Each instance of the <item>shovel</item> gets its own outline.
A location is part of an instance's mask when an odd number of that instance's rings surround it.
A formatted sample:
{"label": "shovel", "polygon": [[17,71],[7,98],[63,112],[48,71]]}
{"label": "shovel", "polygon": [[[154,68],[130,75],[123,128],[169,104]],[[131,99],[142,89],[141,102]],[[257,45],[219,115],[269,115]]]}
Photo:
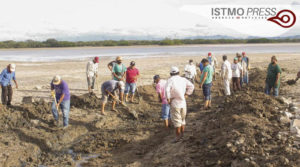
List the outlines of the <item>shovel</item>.
{"label": "shovel", "polygon": [[138,119],[138,115],[135,110],[132,109],[122,102],[109,92],[108,93],[111,97],[122,105],[135,119]]}

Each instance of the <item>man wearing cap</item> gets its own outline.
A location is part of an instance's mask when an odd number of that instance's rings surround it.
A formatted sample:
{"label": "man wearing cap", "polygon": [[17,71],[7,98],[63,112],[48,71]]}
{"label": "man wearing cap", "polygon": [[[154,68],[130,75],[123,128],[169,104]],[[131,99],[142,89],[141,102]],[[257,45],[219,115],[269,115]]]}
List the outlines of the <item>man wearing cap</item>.
{"label": "man wearing cap", "polygon": [[213,57],[211,52],[210,51],[208,54],[207,60],[208,60],[210,65],[213,67],[213,71],[214,71],[213,75],[214,81],[216,78],[215,71],[217,70],[215,70],[218,64],[217,60],[214,56]]}
{"label": "man wearing cap", "polygon": [[116,59],[116,61],[115,61],[116,63],[112,63],[112,65],[111,67],[109,62],[108,67],[110,68],[113,75],[113,79],[117,81],[124,81],[125,77],[126,71],[127,70],[124,64],[122,64],[122,57],[118,56]]}
{"label": "man wearing cap", "polygon": [[223,80],[224,85],[225,95],[229,95],[231,94],[230,89],[230,82],[232,77],[232,73],[231,64],[227,59],[227,56],[225,55],[223,55],[223,61],[224,61],[221,68],[221,76]]}
{"label": "man wearing cap", "polygon": [[211,107],[211,92],[212,82],[214,71],[213,67],[210,65],[208,60],[206,59],[204,59],[201,61],[204,66],[204,69],[201,75],[200,80],[200,88],[204,89],[203,90],[204,100],[205,100],[204,105],[204,109],[207,109]]}
{"label": "man wearing cap", "polygon": [[266,82],[265,87],[265,93],[269,95],[270,95],[272,88],[273,90],[273,94],[274,96],[278,96],[279,94],[280,80],[280,76],[282,72],[282,71],[278,64],[277,63],[277,59],[274,55],[273,57],[272,55],[271,62],[268,67],[267,72]]}
{"label": "man wearing cap", "polygon": [[133,60],[130,64],[130,65],[127,69],[126,73],[126,77],[125,94],[125,101],[128,102],[128,97],[130,92],[131,94],[131,101],[133,104],[134,100],[134,96],[136,89],[137,86],[136,83],[139,76],[139,70],[135,67],[135,63]]}
{"label": "man wearing cap", "polygon": [[161,115],[164,122],[164,126],[169,129],[171,117],[170,110],[170,105],[168,103],[165,93],[165,89],[167,81],[162,79],[161,80],[159,75],[155,75],[153,78],[156,85],[156,93],[157,91],[159,101],[162,103],[162,113]]}
{"label": "man wearing cap", "polygon": [[170,73],[171,77],[168,79],[167,84],[165,89],[166,93],[166,97],[171,107],[171,119],[173,124],[176,129],[176,138],[175,142],[176,142],[180,141],[183,137],[184,129],[186,122],[185,120],[187,111],[186,100],[187,95],[191,95],[192,94],[194,89],[194,85],[189,81],[185,78],[179,76],[179,69],[176,67],[172,67]]}
{"label": "man wearing cap", "polygon": [[189,60],[189,62],[185,67],[184,72],[185,70],[185,78],[186,78],[192,82],[193,84],[197,73],[196,68],[197,67],[193,64],[193,60],[191,60],[193,59]]}
{"label": "man wearing cap", "polygon": [[112,110],[115,111],[116,111],[115,106],[117,98],[118,99],[117,95],[118,93],[116,92],[120,91],[120,98],[124,97],[123,96],[123,92],[124,92],[125,85],[123,81],[110,80],[105,82],[104,82],[101,87],[102,95],[102,103],[101,114],[106,115],[105,112],[105,106],[107,102],[108,98],[108,96],[110,96],[114,99],[112,105]]}
{"label": "man wearing cap", "polygon": [[94,89],[95,80],[97,79],[98,75],[99,58],[100,57],[94,57],[94,59],[93,60],[88,62],[87,64],[86,71],[87,78],[88,88],[89,93],[92,93]]}
{"label": "man wearing cap", "polygon": [[243,76],[241,77],[242,81],[243,84],[244,82],[247,86],[249,82],[249,77],[248,72],[250,68],[249,63],[249,58],[247,57],[245,52],[242,52],[242,58],[241,62],[243,71]]}
{"label": "man wearing cap", "polygon": [[2,97],[1,95],[2,104],[5,105],[10,106],[11,104],[13,92],[11,84],[11,80],[13,80],[16,86],[17,89],[18,87],[18,85],[16,80],[15,71],[16,65],[14,64],[10,64],[1,72],[0,77],[0,81],[2,89]]}
{"label": "man wearing cap", "polygon": [[63,124],[64,128],[68,126],[69,122],[70,101],[70,95],[69,88],[66,82],[64,80],[63,81],[59,75],[56,75],[53,79],[50,85],[51,87],[51,92],[53,99],[54,97],[54,101],[52,104],[52,113],[57,125],[58,125],[59,118],[58,113],[58,109],[60,108],[62,112],[63,116]]}

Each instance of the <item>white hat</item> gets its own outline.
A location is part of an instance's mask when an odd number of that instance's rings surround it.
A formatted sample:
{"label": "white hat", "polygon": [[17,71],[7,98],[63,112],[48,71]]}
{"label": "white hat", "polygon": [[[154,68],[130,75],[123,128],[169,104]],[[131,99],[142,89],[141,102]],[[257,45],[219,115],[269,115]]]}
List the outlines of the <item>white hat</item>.
{"label": "white hat", "polygon": [[10,69],[13,73],[15,71],[16,65],[14,64],[10,64]]}
{"label": "white hat", "polygon": [[178,73],[179,71],[178,67],[174,66],[172,67],[171,68],[170,73],[175,74],[173,73]]}
{"label": "white hat", "polygon": [[54,76],[54,77],[52,81],[53,84],[55,85],[59,85],[60,81],[61,81],[61,77],[58,75]]}
{"label": "white hat", "polygon": [[118,81],[118,85],[120,86],[121,90],[124,90],[125,88],[125,83],[122,81]]}

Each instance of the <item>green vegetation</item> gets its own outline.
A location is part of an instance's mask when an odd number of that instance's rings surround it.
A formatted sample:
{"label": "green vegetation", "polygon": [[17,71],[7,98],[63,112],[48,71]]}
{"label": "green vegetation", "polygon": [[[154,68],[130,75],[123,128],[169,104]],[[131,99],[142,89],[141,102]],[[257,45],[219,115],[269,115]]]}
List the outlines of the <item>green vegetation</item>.
{"label": "green vegetation", "polygon": [[266,38],[244,39],[171,39],[167,38],[163,40],[122,40],[116,41],[112,40],[98,41],[79,41],[75,42],[65,41],[59,41],[55,39],[48,39],[45,41],[35,41],[31,40],[23,41],[4,41],[0,42],[0,48],[32,48],[55,47],[80,47],[89,46],[93,47],[102,46],[123,46],[146,45],[172,45],[195,44],[226,44],[249,43],[295,43],[300,42],[300,39],[270,39]]}

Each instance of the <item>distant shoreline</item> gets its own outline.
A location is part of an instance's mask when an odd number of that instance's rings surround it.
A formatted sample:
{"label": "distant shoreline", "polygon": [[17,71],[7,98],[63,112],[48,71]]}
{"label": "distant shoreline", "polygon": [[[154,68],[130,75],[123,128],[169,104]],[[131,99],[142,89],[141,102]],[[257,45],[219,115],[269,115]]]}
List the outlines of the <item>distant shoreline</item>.
{"label": "distant shoreline", "polygon": [[102,49],[109,48],[147,48],[172,47],[170,48],[179,47],[189,47],[208,46],[230,46],[235,45],[233,46],[244,45],[248,45],[256,46],[261,45],[259,46],[266,45],[264,46],[277,45],[299,45],[300,47],[300,42],[289,42],[291,43],[285,42],[287,43],[234,43],[216,44],[191,44],[173,45],[139,45],[121,46],[83,46],[65,47],[49,47],[31,48],[0,48],[0,50],[6,50],[4,51],[15,50],[54,50],[77,49],[96,49],[100,48],[98,49],[104,48]]}
{"label": "distant shoreline", "polygon": [[263,38],[243,39],[171,39],[167,38],[162,40],[115,40],[93,41],[59,41],[55,39],[48,39],[45,41],[36,41],[32,40],[20,41],[15,41],[11,40],[7,41],[0,41],[0,49],[25,48],[63,48],[68,47],[66,48],[73,47],[115,47],[115,46],[119,47],[126,46],[124,47],[133,46],[173,46],[188,45],[192,45],[199,44],[197,45],[207,44],[211,45],[218,44],[257,44],[280,43],[300,43],[300,39],[297,38],[293,39],[288,38],[276,39]]}

